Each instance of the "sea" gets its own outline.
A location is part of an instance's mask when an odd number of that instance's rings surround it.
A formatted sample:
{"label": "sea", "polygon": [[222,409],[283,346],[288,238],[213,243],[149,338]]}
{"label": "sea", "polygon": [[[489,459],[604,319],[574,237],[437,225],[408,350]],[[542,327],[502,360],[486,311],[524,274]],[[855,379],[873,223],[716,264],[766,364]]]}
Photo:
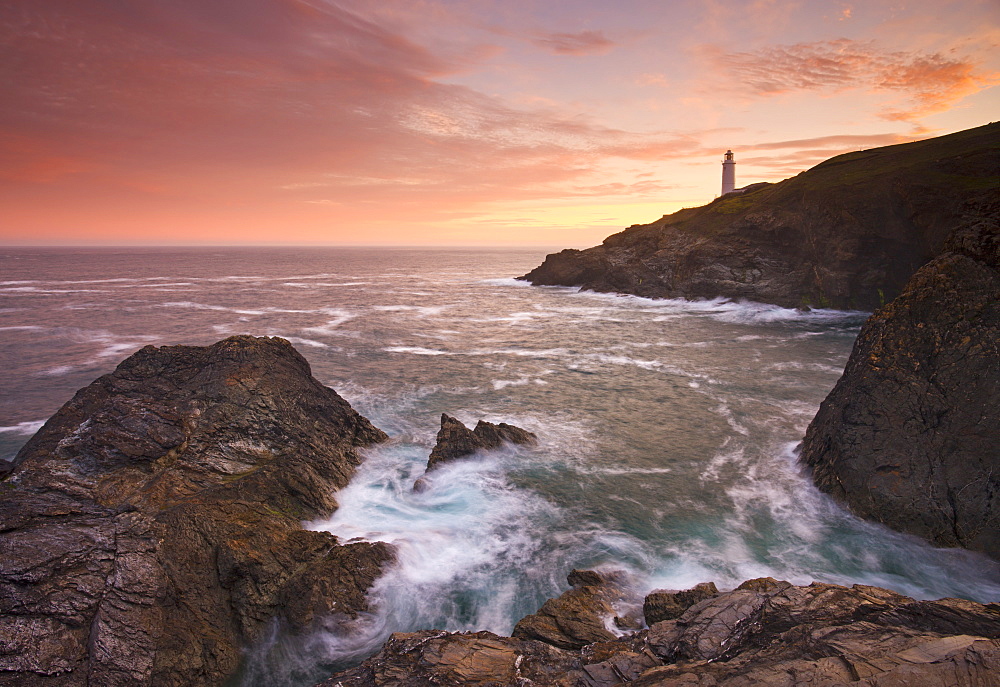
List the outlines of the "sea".
{"label": "sea", "polygon": [[[543,261],[545,249],[309,248],[5,248],[0,249],[0,459],[11,460],[30,435],[80,389],[144,345],[207,344],[235,334],[285,337],[309,360],[314,374],[392,438],[369,451],[330,519],[305,524],[348,541],[391,541],[399,558],[371,590],[372,612],[352,621],[335,617],[306,635],[289,635],[278,623],[249,655],[242,684],[303,685],[374,653],[391,632],[424,629],[509,633],[517,621],[567,589],[566,575],[576,567],[623,572],[638,593],[656,588],[683,589],[710,580],[722,590],[765,575],[799,584],[819,582],[880,585],[917,598],[960,597],[984,602],[1000,600],[1000,565],[962,550],[941,549],[853,516],[815,488],[797,460],[796,449],[812,416],[841,374],[866,313],[825,310],[804,311],[751,302],[660,300],[531,285],[515,279]],[[419,493],[411,487],[424,470],[443,412],[473,426],[478,420],[513,423],[538,435],[538,445],[506,448],[442,466]]]}

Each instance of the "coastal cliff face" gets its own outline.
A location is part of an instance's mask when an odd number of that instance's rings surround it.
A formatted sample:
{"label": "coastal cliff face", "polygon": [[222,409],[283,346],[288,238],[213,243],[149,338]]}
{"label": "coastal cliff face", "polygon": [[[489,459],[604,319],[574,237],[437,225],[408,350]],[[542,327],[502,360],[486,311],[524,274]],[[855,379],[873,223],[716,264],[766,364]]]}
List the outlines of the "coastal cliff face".
{"label": "coastal cliff face", "polygon": [[393,552],[381,543],[340,546],[333,535],[302,530],[300,521],[329,515],[337,507],[333,491],[346,485],[359,459],[356,449],[384,440],[387,436],[311,376],[308,363],[283,339],[239,336],[205,347],[146,347],[79,392],[22,448],[0,492],[0,685],[219,685],[238,668],[242,654],[278,616],[291,630],[308,628],[314,616],[336,613],[354,615],[365,608],[365,593]]}
{"label": "coastal cliff face", "polygon": [[521,278],[535,285],[579,286],[589,290],[662,298],[716,298],[745,299],[791,307],[823,307],[872,310],[894,298],[914,271],[938,253],[949,231],[959,222],[966,203],[995,196],[1000,185],[1000,122],[943,137],[842,155],[777,184],[763,184],[742,194],[724,196],[705,206],[683,210],[646,225],[636,225],[605,239],[602,245],[581,251],[570,249],[548,256],[544,263]]}
{"label": "coastal cliff face", "polygon": [[[426,685],[532,685],[552,687],[609,687],[626,684],[641,687],[661,685],[768,686],[811,685],[815,686],[994,685],[1000,672],[1000,607],[959,600],[918,601],[881,588],[859,585],[851,587],[817,583],[802,587],[766,578],[747,581],[735,590],[718,593],[712,584],[671,595],[679,613],[659,622],[647,616],[648,628],[616,637],[604,629],[604,636],[582,638],[579,643],[567,643],[565,633],[504,637],[487,632],[457,633],[430,631],[394,634],[379,653],[354,669],[334,675],[317,687],[414,687]],[[578,603],[589,582],[585,580],[558,599],[547,602],[550,624],[568,628],[587,628],[587,610]],[[602,602],[590,606],[590,624],[602,624],[611,612]],[[658,591],[660,603],[669,593]]]}
{"label": "coastal cliff face", "polygon": [[1000,559],[1000,284],[1000,198],[996,198],[951,233],[942,253],[914,274],[899,297],[873,315],[863,327],[843,375],[811,423],[801,447],[801,460],[812,468],[815,483],[863,517],[926,538],[939,545],[966,547]]}

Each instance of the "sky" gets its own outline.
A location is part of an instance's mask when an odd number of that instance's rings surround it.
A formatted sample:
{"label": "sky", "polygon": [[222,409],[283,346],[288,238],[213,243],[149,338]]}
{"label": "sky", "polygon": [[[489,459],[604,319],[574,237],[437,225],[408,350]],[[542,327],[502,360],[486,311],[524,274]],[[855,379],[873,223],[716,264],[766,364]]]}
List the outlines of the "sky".
{"label": "sky", "polygon": [[588,246],[629,225],[709,202],[720,192],[722,154],[734,150],[738,185],[788,178],[836,154],[945,134],[1000,120],[1000,0],[800,0],[347,0],[3,0],[0,14],[0,243],[8,245],[191,245],[210,244]]}

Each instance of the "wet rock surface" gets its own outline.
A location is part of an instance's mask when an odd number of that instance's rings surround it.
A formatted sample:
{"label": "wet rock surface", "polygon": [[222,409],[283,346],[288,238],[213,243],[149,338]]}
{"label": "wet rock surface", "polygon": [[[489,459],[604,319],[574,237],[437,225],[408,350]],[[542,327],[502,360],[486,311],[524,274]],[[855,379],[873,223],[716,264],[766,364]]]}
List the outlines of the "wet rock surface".
{"label": "wet rock surface", "polygon": [[485,450],[491,450],[499,448],[505,443],[528,445],[538,442],[536,435],[518,427],[504,423],[496,424],[480,420],[473,430],[469,430],[461,421],[442,413],[441,427],[437,435],[437,441],[429,457],[427,469],[431,470],[442,463],[449,462]]}
{"label": "wet rock surface", "polygon": [[716,596],[719,592],[713,582],[697,584],[693,589],[680,591],[668,590],[656,590],[646,595],[643,605],[643,613],[647,626],[665,620],[671,620],[680,617],[689,607],[702,600]]}
{"label": "wet rock surface", "polygon": [[951,234],[941,254],[917,272],[897,299],[878,311],[864,324],[844,373],[810,425],[801,448],[801,460],[812,469],[816,485],[847,505],[858,515],[925,538],[939,545],[966,547],[1000,559],[1000,353],[1000,199],[971,208],[967,219]]}
{"label": "wet rock surface", "polygon": [[536,639],[502,637],[485,632],[467,634],[432,631],[394,635],[375,657],[322,683],[323,687],[353,687],[439,685],[527,685],[573,687],[608,687],[624,684],[646,687],[662,685],[765,686],[813,685],[817,686],[1000,685],[1000,604],[985,605],[956,599],[918,601],[881,588],[859,585],[848,587],[817,583],[802,587],[764,577],[748,581],[735,590],[710,595],[692,604],[678,618],[655,623],[648,629],[615,638],[601,639],[578,648],[562,649]]}
{"label": "wet rock surface", "polygon": [[595,642],[615,640],[616,635],[610,628],[621,610],[631,600],[623,575],[574,570],[568,576],[568,582],[573,588],[556,598],[546,601],[539,611],[520,620],[512,632],[513,637],[521,639],[535,639],[562,649],[578,649]]}
{"label": "wet rock surface", "polygon": [[321,683],[322,687],[368,687],[398,685],[501,685],[562,684],[563,676],[580,667],[579,659],[571,653],[560,650],[541,642],[502,637],[489,632],[455,633],[425,631],[413,633],[394,633],[380,652],[356,668],[336,675]]}
{"label": "wet rock surface", "polygon": [[340,397],[311,377],[308,363],[285,340],[240,336],[205,347],[146,347],[73,396],[18,453],[9,476],[0,485],[0,685],[219,685],[237,668],[244,648],[256,641],[270,619],[282,614],[292,627],[306,627],[316,616],[333,612],[355,615],[365,609],[365,593],[393,553],[385,544],[340,545],[331,534],[302,530],[301,521],[326,516],[337,507],[333,491],[345,485],[360,460],[356,449],[387,438]]}
{"label": "wet rock surface", "polygon": [[896,296],[914,271],[936,255],[968,202],[996,196],[1000,172],[1000,122],[948,136],[840,155],[781,183],[756,185],[745,193],[724,196],[703,207],[684,209],[649,224],[633,226],[586,250],[567,249],[547,256],[544,263],[521,278],[535,285],[578,286],[592,291],[625,293],[654,298],[715,298],[744,299],[784,306],[873,310]]}

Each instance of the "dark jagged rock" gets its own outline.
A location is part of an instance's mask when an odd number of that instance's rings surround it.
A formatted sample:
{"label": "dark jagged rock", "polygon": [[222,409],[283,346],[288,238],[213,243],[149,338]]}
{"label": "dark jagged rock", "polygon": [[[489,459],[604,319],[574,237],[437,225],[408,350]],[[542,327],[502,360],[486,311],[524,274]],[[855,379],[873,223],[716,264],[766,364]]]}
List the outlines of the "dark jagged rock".
{"label": "dark jagged rock", "polygon": [[17,455],[11,475],[0,484],[0,684],[97,686],[132,685],[219,685],[238,667],[243,649],[257,640],[268,621],[282,613],[292,627],[305,628],[315,615],[338,612],[353,616],[365,609],[365,592],[393,554],[385,544],[339,545],[331,534],[302,530],[300,521],[328,516],[336,507],[333,491],[346,485],[359,460],[356,449],[387,438],[336,394],[313,379],[306,361],[285,340],[239,336],[205,347],[146,347],[79,392],[51,418]]}
{"label": "dark jagged rock", "polygon": [[520,278],[537,285],[579,286],[585,289],[658,298],[715,298],[746,299],[792,307],[828,307],[871,310],[894,298],[915,270],[937,254],[968,201],[995,196],[1000,185],[1000,122],[947,136],[841,155],[781,183],[761,185],[742,194],[726,195],[703,207],[682,210],[649,224],[633,226],[604,240],[604,244],[581,251],[571,249],[549,255],[542,265]]}
{"label": "dark jagged rock", "polygon": [[427,684],[559,687],[610,687],[623,684],[645,687],[677,685],[732,687],[809,685],[827,687],[846,685],[897,687],[912,685],[995,685],[1000,674],[1000,607],[959,600],[917,601],[884,589],[861,585],[850,587],[817,583],[802,587],[764,577],[704,599],[689,607],[679,618],[656,623],[649,629],[615,639],[594,642],[576,650],[560,650],[529,639],[500,637],[489,633],[455,634],[433,631],[393,636],[380,653],[357,668],[331,677],[322,687],[422,686]]}
{"label": "dark jagged rock", "polygon": [[876,312],[863,326],[843,375],[811,423],[801,447],[801,460],[812,468],[815,483],[859,515],[946,546],[963,546],[1000,559],[1000,378],[1000,199],[974,209],[974,214],[950,236],[942,254],[919,270],[896,300]]}
{"label": "dark jagged rock", "polygon": [[629,596],[621,575],[575,570],[568,575],[568,582],[574,587],[556,598],[547,600],[537,613],[527,616],[518,622],[512,633],[514,638],[538,640],[562,649],[578,649],[595,642],[609,641],[616,639],[616,634],[608,629],[608,625],[618,614],[618,606],[627,601]]}
{"label": "dark jagged rock", "polygon": [[560,650],[541,642],[503,637],[484,631],[472,634],[431,631],[393,634],[380,651],[357,668],[339,673],[316,687],[375,687],[445,685],[542,685],[569,684],[562,681],[564,676],[580,667],[580,660],[571,653]]}
{"label": "dark jagged rock", "polygon": [[680,591],[666,590],[655,590],[646,596],[643,605],[643,613],[647,626],[665,620],[670,620],[678,618],[691,606],[705,599],[718,595],[718,590],[713,582],[697,584],[693,589]]}
{"label": "dark jagged rock", "polygon": [[437,435],[437,442],[429,457],[427,467],[428,471],[440,464],[473,454],[481,450],[490,450],[498,448],[504,443],[523,444],[534,444],[537,440],[536,435],[518,427],[504,423],[495,424],[480,420],[474,429],[470,430],[458,420],[446,414],[442,414],[441,427]]}

